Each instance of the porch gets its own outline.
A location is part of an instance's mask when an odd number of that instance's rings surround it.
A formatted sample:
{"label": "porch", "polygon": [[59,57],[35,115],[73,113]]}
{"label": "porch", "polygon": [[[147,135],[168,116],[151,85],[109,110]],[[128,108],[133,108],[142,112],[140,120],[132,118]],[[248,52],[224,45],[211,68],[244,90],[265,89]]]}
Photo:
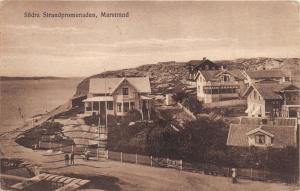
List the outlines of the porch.
{"label": "porch", "polygon": [[114,115],[114,106],[113,97],[111,96],[96,96],[98,97],[93,97],[83,100],[84,104],[84,113],[87,115],[104,115],[109,114]]}

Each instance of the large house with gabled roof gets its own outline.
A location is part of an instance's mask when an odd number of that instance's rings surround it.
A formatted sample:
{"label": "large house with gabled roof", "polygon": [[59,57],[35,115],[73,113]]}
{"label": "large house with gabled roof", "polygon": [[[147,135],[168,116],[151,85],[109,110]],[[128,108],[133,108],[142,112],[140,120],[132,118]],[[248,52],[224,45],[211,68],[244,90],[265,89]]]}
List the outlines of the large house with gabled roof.
{"label": "large house with gabled roof", "polygon": [[223,69],[219,70],[199,70],[195,78],[196,79],[197,91],[197,97],[199,101],[203,101],[205,103],[209,103],[226,100],[235,99],[239,98],[241,94],[245,89],[244,84],[245,77],[243,75],[240,70],[230,70]]}
{"label": "large house with gabled roof", "polygon": [[245,91],[244,95],[247,99],[247,108],[245,112],[247,113],[249,117],[293,117],[300,118],[300,89],[294,85],[288,82],[284,83],[279,83],[275,81],[263,81],[258,83],[253,84]]}
{"label": "large house with gabled roof", "polygon": [[187,81],[192,85],[196,85],[196,77],[198,73],[198,71],[211,71],[220,70],[223,66],[219,64],[217,64],[213,62],[205,57],[204,56],[202,60],[190,60],[190,61],[186,63],[186,68],[188,71]]}
{"label": "large house with gabled roof", "polygon": [[274,81],[279,83],[283,83],[290,82],[292,81],[291,77],[291,73],[287,71],[279,69],[273,69],[269,70],[253,70],[255,71],[247,70],[243,71],[243,75],[244,75],[246,79],[245,81],[246,85],[250,86],[253,84],[261,82],[266,80],[269,81]]}
{"label": "large house with gabled roof", "polygon": [[89,89],[87,97],[85,100],[83,100],[85,107],[85,115],[102,115],[109,114],[117,116],[121,116],[126,115],[129,111],[137,110],[141,112],[143,118],[150,118],[151,100],[149,96],[151,89],[149,77],[126,77],[122,78],[94,78],[90,79],[89,85]]}

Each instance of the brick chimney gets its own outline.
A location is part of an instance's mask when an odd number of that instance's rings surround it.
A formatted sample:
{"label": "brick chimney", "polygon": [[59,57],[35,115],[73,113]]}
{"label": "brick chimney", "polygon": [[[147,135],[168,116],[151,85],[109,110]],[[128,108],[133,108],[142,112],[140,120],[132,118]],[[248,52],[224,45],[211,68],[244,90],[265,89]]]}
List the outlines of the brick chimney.
{"label": "brick chimney", "polygon": [[203,60],[206,60],[206,57],[203,57]]}

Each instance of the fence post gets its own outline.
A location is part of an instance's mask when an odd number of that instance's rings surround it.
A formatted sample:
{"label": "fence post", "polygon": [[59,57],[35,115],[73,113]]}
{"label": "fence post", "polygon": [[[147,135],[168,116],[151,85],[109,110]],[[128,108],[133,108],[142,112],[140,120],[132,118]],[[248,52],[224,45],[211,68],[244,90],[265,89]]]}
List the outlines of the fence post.
{"label": "fence post", "polygon": [[121,163],[123,162],[123,153],[121,151],[120,155]]}
{"label": "fence post", "polygon": [[253,178],[253,169],[252,168],[250,169],[251,175],[251,181]]}
{"label": "fence post", "polygon": [[169,158],[167,158],[167,166],[166,164],[167,168],[169,164]]}
{"label": "fence post", "polygon": [[136,165],[138,162],[138,157],[136,152],[135,161]]}
{"label": "fence post", "polygon": [[96,151],[97,159],[99,159],[99,151],[98,147]]}
{"label": "fence post", "polygon": [[183,168],[183,160],[180,160],[180,169],[182,172]]}
{"label": "fence post", "polygon": [[151,155],[150,158],[151,162],[150,160],[151,168],[153,165],[153,159]]}
{"label": "fence post", "polygon": [[107,153],[106,158],[109,159],[109,151],[107,149],[107,151],[106,155]]}

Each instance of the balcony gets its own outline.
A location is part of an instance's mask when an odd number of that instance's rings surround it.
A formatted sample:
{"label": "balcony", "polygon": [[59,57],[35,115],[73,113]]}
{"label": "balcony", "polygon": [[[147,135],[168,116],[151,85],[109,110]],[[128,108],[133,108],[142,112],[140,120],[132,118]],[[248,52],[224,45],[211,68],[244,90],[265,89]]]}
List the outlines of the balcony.
{"label": "balcony", "polygon": [[133,101],[135,100],[135,96],[133,95],[117,95],[116,98],[117,101],[130,101],[128,100]]}
{"label": "balcony", "polygon": [[223,82],[208,82],[204,85],[209,86],[235,86],[239,85],[239,82],[235,81],[227,81]]}

